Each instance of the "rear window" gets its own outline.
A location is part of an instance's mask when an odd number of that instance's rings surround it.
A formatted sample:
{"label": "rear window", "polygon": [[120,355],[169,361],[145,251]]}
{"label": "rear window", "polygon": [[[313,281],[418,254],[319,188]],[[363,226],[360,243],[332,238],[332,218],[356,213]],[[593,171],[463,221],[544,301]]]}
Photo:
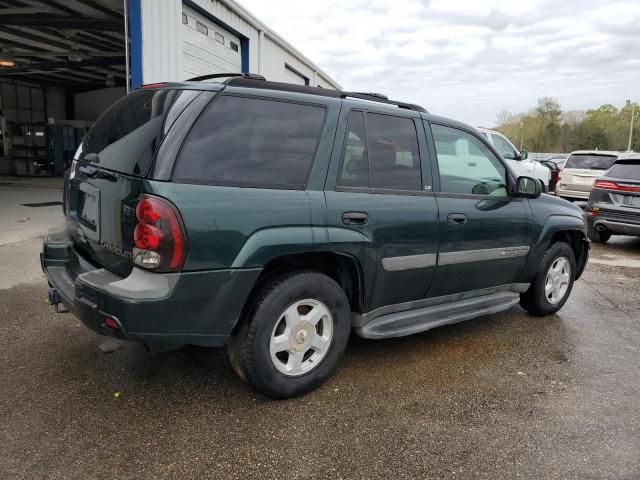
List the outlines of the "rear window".
{"label": "rear window", "polygon": [[145,176],[162,139],[179,114],[200,92],[190,90],[160,89],[162,90],[142,90],[134,92],[121,99],[108,109],[96,122],[85,136],[76,157],[80,161],[95,163],[101,167],[118,172],[138,176]]}
{"label": "rear window", "polygon": [[320,136],[325,115],[325,108],[311,105],[227,95],[223,95],[202,114],[192,129],[183,147],[174,172],[174,180],[223,185],[274,188],[301,189],[305,187]]}
{"label": "rear window", "polygon": [[616,156],[581,154],[572,154],[568,159],[565,165],[565,168],[587,169],[602,170],[606,170],[610,168],[616,160]]}
{"label": "rear window", "polygon": [[640,161],[629,162],[627,161],[625,162],[615,163],[607,173],[606,175],[609,177],[613,177],[621,179],[625,179],[640,180]]}

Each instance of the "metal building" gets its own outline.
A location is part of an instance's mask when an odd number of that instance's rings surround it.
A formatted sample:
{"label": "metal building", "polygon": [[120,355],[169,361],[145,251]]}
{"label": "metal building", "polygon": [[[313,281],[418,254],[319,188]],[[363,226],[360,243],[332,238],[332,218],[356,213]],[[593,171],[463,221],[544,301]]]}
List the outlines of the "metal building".
{"label": "metal building", "polygon": [[[242,6],[232,0],[129,0],[131,13],[132,67],[132,85],[166,80],[178,80],[208,73],[229,72],[259,73],[270,80],[333,88],[341,88],[338,84],[285,40],[277,35]],[[135,69],[135,64],[142,65],[140,70]]]}
{"label": "metal building", "polygon": [[0,174],[37,175],[62,174],[84,133],[104,110],[128,91],[146,83],[183,80],[208,73],[258,73],[270,80],[332,88],[341,87],[323,71],[234,0],[28,0],[0,0]]}

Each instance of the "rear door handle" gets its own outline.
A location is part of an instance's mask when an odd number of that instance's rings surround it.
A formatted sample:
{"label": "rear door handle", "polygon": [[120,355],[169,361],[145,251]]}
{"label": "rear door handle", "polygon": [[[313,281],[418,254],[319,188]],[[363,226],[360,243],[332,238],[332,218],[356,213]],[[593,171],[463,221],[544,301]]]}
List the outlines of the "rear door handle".
{"label": "rear door handle", "polygon": [[344,212],[342,216],[342,220],[343,224],[348,225],[363,225],[367,224],[368,220],[368,214],[365,212]]}
{"label": "rear door handle", "polygon": [[465,225],[467,222],[467,216],[464,214],[457,213],[453,213],[448,215],[448,223],[451,225]]}

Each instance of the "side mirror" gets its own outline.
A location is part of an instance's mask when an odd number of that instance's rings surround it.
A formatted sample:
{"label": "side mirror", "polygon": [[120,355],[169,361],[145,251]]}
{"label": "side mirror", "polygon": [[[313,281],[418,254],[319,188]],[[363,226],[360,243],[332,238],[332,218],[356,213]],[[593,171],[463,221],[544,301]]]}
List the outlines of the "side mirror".
{"label": "side mirror", "polygon": [[517,179],[514,196],[528,198],[536,198],[540,196],[542,192],[542,186],[539,180],[531,177],[521,176]]}
{"label": "side mirror", "polygon": [[518,157],[519,160],[526,160],[528,157],[528,152],[526,151],[521,151]]}

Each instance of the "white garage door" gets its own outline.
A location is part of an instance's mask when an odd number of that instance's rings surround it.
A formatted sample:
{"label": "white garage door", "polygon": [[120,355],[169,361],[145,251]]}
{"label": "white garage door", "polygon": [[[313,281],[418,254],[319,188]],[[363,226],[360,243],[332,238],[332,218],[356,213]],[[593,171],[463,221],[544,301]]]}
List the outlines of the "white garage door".
{"label": "white garage door", "polygon": [[238,37],[207,19],[202,15],[190,8],[184,6],[182,15],[183,33],[183,48],[182,73],[184,79],[206,74],[219,73],[241,73],[241,45]]}
{"label": "white garage door", "polygon": [[306,85],[307,83],[306,79],[300,74],[296,71],[286,65],[285,64],[284,69],[285,82],[295,84],[302,85]]}

